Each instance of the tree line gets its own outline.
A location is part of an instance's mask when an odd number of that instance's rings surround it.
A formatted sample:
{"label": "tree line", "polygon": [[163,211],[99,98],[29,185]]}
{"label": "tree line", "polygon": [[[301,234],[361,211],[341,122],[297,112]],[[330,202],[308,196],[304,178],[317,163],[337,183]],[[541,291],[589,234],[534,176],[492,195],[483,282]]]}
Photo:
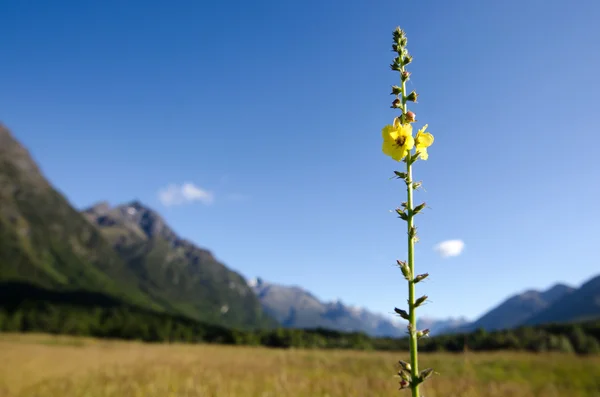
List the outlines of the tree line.
{"label": "tree line", "polygon": [[[127,306],[108,306],[84,307],[73,304],[58,304],[36,301],[26,301],[16,305],[10,305],[0,308],[0,332],[37,332],[153,342],[212,343],[234,345],[247,345],[286,348],[350,349],[392,351],[408,349],[408,338],[375,338],[359,332],[350,333],[321,329],[297,329],[237,330],[206,324],[184,317],[148,311]],[[576,324],[560,324],[518,328],[511,330],[488,332],[481,329],[471,333],[443,335],[420,339],[420,351],[429,352],[493,351],[502,350],[544,352],[552,351],[585,354],[600,354],[600,320]]]}

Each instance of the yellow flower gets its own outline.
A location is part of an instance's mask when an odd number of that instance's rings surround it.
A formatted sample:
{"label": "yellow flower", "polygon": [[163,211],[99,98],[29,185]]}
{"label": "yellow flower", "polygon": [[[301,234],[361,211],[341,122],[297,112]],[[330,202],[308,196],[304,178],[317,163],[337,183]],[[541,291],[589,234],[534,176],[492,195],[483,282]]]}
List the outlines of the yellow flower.
{"label": "yellow flower", "polygon": [[384,153],[397,161],[401,161],[409,152],[414,146],[414,139],[412,135],[412,126],[408,124],[393,123],[396,125],[387,125],[382,129],[383,143],[382,149]]}
{"label": "yellow flower", "polygon": [[416,136],[415,141],[416,150],[422,160],[427,160],[428,158],[427,147],[431,146],[434,141],[434,137],[431,133],[425,132],[428,126],[426,124],[423,128],[418,131]]}

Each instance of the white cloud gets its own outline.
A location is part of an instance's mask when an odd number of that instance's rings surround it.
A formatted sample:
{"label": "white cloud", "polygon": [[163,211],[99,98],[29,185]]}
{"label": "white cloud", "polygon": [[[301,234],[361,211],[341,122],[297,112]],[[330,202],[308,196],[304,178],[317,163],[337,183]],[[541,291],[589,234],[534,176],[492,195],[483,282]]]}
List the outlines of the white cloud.
{"label": "white cloud", "polygon": [[182,205],[197,202],[201,202],[206,205],[211,204],[214,200],[214,195],[210,192],[200,188],[189,182],[187,182],[180,185],[176,184],[172,184],[162,189],[158,193],[158,198],[163,205],[168,206]]}
{"label": "white cloud", "polygon": [[464,249],[465,243],[461,240],[447,240],[435,245],[434,249],[442,258],[457,256],[461,254]]}

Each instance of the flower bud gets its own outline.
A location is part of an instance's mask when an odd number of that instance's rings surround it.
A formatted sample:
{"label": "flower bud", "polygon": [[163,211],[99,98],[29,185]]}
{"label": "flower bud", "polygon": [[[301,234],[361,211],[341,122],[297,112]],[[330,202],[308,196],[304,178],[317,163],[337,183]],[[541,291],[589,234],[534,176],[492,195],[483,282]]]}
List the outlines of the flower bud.
{"label": "flower bud", "polygon": [[417,102],[417,100],[418,94],[414,91],[412,91],[406,98],[407,101],[416,102]]}
{"label": "flower bud", "polygon": [[399,363],[403,370],[407,371],[411,371],[411,364],[401,360],[400,359]]}
{"label": "flower bud", "polygon": [[398,373],[398,376],[402,379],[408,381],[412,380],[411,379],[411,377],[410,373],[406,372],[406,371],[401,369]]}
{"label": "flower bud", "polygon": [[395,63],[390,64],[390,66],[391,70],[396,71],[401,71],[401,65],[398,64],[394,62]]}
{"label": "flower bud", "polygon": [[410,54],[406,54],[402,62],[402,65],[405,66],[411,63],[413,59],[413,58]]}
{"label": "flower bud", "polygon": [[398,39],[405,37],[405,33],[400,27],[396,27],[393,33],[393,38],[397,40]]}
{"label": "flower bud", "polygon": [[397,98],[392,102],[392,104],[391,108],[401,108],[402,104],[401,100]]}
{"label": "flower bud", "polygon": [[406,262],[404,261],[397,260],[397,264],[400,268],[403,275],[407,281],[409,281],[411,277],[410,276],[410,270]]}
{"label": "flower bud", "polygon": [[402,93],[402,88],[400,86],[394,85],[393,84],[391,95],[398,95]]}
{"label": "flower bud", "polygon": [[400,382],[400,390],[408,388],[410,384],[408,381],[404,380],[403,380],[401,381]]}
{"label": "flower bud", "polygon": [[411,238],[414,238],[417,234],[417,228],[414,226],[412,226],[409,230],[409,232],[408,233]]}
{"label": "flower bud", "polygon": [[416,115],[415,113],[411,111],[407,111],[404,115],[404,117],[405,121],[411,123],[416,121]]}
{"label": "flower bud", "polygon": [[408,81],[411,74],[411,73],[407,71],[403,71],[401,74],[401,78],[403,82]]}
{"label": "flower bud", "polygon": [[427,337],[429,335],[430,331],[429,329],[425,329],[421,331],[418,331],[416,334],[417,338]]}

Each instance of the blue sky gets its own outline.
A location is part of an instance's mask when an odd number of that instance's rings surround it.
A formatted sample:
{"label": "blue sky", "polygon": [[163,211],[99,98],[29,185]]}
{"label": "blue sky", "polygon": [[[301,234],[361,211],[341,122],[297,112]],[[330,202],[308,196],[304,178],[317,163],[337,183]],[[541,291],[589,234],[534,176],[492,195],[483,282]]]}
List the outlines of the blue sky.
{"label": "blue sky", "polygon": [[[30,150],[51,182],[79,209],[104,199],[116,205],[136,198],[159,211],[180,235],[212,250],[218,258],[247,277],[260,276],[269,281],[303,286],[324,299],[337,299],[388,314],[405,303],[406,286],[394,260],[406,258],[405,224],[389,212],[404,200],[404,185],[388,178],[402,166],[381,153],[381,128],[392,121],[390,87],[398,77],[389,70],[391,33],[398,24],[406,30],[413,59],[410,87],[421,94],[415,106],[419,126],[426,122],[436,139],[428,161],[416,164],[415,175],[427,189],[416,196],[430,207],[417,220],[421,240],[416,250],[417,270],[432,274],[417,290],[430,296],[420,315],[476,317],[509,295],[529,288],[546,288],[559,281],[577,285],[600,272],[597,260],[600,189],[597,150],[600,144],[596,93],[600,87],[600,62],[598,54],[600,3],[590,0],[571,5],[563,1],[466,1],[456,2],[390,1],[238,1],[220,2],[116,1],[88,2],[3,2],[0,6],[0,118]],[[456,239],[466,243],[461,255],[442,259],[432,248],[442,241]],[[161,204],[160,191],[173,205]]]}

